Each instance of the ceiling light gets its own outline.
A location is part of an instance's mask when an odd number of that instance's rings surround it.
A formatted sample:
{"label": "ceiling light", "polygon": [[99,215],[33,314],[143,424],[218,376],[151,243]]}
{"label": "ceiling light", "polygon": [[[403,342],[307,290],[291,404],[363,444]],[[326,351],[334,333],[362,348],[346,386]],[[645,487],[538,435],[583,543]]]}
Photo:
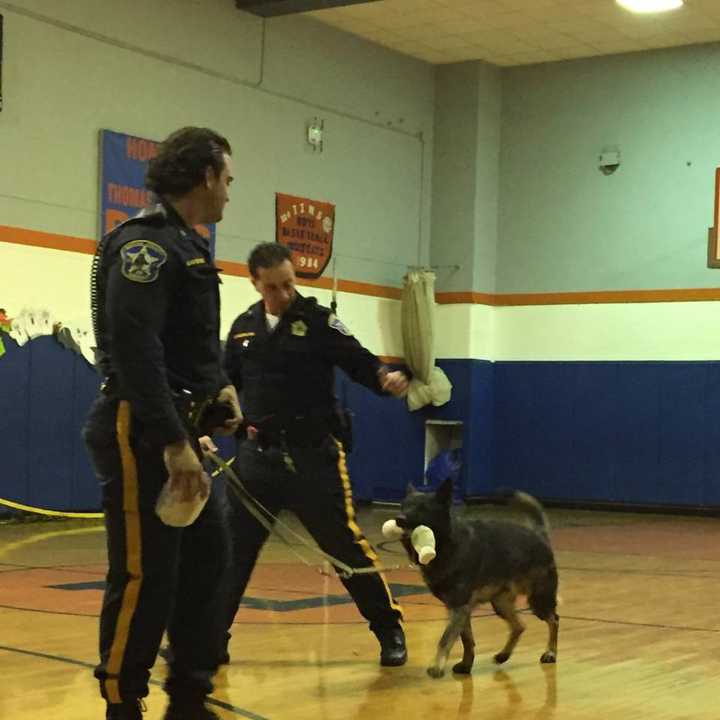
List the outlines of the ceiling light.
{"label": "ceiling light", "polygon": [[657,13],[676,9],[683,6],[685,0],[616,0],[617,4],[626,9],[632,12],[639,13]]}

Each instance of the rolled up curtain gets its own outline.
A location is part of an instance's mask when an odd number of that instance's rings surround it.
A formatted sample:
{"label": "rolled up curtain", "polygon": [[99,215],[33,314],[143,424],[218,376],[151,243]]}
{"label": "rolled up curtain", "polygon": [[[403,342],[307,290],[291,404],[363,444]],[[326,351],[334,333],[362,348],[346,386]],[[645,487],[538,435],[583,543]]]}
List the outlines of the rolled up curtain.
{"label": "rolled up curtain", "polygon": [[451,397],[452,385],[443,371],[435,365],[435,274],[430,271],[411,271],[406,275],[402,294],[401,311],[401,322],[405,361],[413,375],[407,397],[408,408],[413,411],[430,404],[437,406],[445,404]]}

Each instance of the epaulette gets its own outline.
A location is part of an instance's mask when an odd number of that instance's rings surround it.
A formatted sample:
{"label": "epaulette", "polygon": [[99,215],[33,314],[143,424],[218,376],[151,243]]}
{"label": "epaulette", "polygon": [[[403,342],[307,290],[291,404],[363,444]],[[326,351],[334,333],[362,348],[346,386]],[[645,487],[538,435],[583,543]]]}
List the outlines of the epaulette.
{"label": "epaulette", "polygon": [[329,315],[333,312],[331,309],[322,305],[318,303],[317,298],[312,296],[304,298],[306,306],[307,307],[303,308],[309,312],[317,312],[324,315]]}
{"label": "epaulette", "polygon": [[259,310],[262,304],[262,301],[259,301],[248,308],[245,312],[241,314],[241,317],[254,317],[256,310]]}
{"label": "epaulette", "polygon": [[137,224],[152,225],[156,227],[162,227],[167,223],[168,219],[166,208],[160,203],[157,204],[144,208],[134,216],[117,225],[107,236],[115,236],[123,229],[131,225]]}
{"label": "epaulette", "polygon": [[162,225],[166,224],[168,220],[167,210],[162,203],[156,203],[155,205],[149,206],[144,208],[135,216],[126,222],[141,222]]}

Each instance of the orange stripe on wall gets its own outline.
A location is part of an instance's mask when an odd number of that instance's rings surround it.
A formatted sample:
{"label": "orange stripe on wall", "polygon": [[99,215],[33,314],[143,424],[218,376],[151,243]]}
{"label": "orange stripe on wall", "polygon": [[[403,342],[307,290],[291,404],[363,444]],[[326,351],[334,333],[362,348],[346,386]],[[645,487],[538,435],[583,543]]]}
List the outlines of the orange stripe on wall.
{"label": "orange stripe on wall", "polygon": [[[350,280],[338,279],[338,291],[369,296],[386,298],[399,300],[402,292],[400,288]],[[217,264],[227,276],[249,277],[250,275],[247,264],[230,261],[217,260]],[[299,285],[331,290],[333,283],[331,278],[322,277],[316,280],[303,278],[298,279]]]}
{"label": "orange stripe on wall", "polygon": [[496,299],[500,296],[490,294],[467,291],[468,292],[436,292],[436,300],[438,304],[474,304],[497,305]]}
{"label": "orange stripe on wall", "polygon": [[62,235],[0,225],[0,241],[17,244],[51,249],[64,250],[86,254],[95,254],[96,240]]}
{"label": "orange stripe on wall", "polygon": [[494,305],[501,306],[555,305],[572,304],[602,304],[635,303],[682,302],[701,301],[720,301],[720,288],[690,288],[688,289],[628,290],[551,293],[540,293],[496,295]]}
{"label": "orange stripe on wall", "polygon": [[222,271],[224,275],[240,277],[250,277],[250,275],[247,264],[229,261],[216,260],[216,264]]}
{"label": "orange stripe on wall", "polygon": [[[720,288],[691,288],[685,289],[633,290],[542,293],[491,294],[470,291],[458,292],[437,292],[436,299],[439,304],[476,304],[500,307],[579,304],[647,303],[670,302],[720,301]],[[9,243],[89,254],[94,254],[96,246],[95,240],[0,225],[0,241]],[[338,291],[396,300],[401,298],[401,288],[350,280],[338,279]],[[229,276],[249,277],[247,265],[243,263],[218,260],[219,265]],[[302,279],[301,285],[326,289],[332,289],[332,278],[321,278],[317,280]]]}
{"label": "orange stripe on wall", "polygon": [[[96,240],[0,225],[0,242],[5,242],[29,246],[88,254],[95,254]],[[402,289],[358,281],[338,279],[338,290],[342,292],[400,300]],[[246,263],[218,260],[218,264],[228,276],[249,277],[249,273]],[[332,278],[321,278],[317,280],[302,279],[299,284],[307,286],[332,290]]]}
{"label": "orange stripe on wall", "polygon": [[488,294],[472,292],[440,292],[436,294],[437,304],[480,304],[498,307],[582,304],[604,304],[715,301],[720,300],[720,288],[691,288],[685,289],[633,290],[572,292],[500,294]]}

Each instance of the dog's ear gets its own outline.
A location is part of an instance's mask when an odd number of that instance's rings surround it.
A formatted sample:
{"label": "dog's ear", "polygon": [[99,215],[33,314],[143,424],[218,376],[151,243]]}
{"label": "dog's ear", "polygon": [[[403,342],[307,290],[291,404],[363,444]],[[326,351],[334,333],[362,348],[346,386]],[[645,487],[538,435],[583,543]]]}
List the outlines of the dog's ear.
{"label": "dog's ear", "polygon": [[436,492],[436,497],[438,501],[448,506],[451,504],[453,492],[453,485],[452,478],[448,477],[438,488]]}
{"label": "dog's ear", "polygon": [[412,483],[408,483],[408,484],[406,488],[406,496],[411,496],[417,494],[417,492],[415,488]]}

